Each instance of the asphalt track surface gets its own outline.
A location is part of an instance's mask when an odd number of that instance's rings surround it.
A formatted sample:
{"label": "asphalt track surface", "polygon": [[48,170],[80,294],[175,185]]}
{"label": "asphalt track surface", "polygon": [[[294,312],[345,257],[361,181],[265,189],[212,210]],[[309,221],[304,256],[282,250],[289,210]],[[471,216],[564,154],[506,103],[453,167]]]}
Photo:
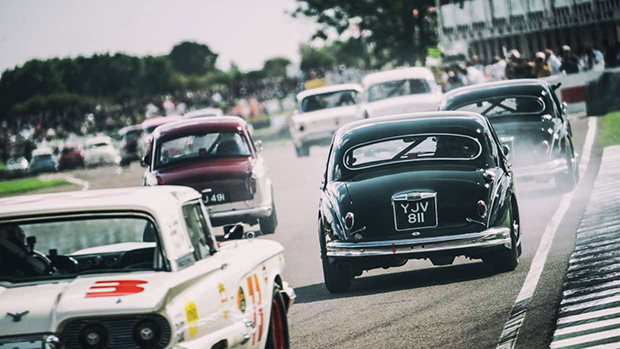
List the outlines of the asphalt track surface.
{"label": "asphalt track surface", "polygon": [[[275,239],[284,245],[286,261],[285,279],[295,288],[298,298],[289,313],[291,348],[495,348],[527,274],[548,222],[559,207],[562,194],[555,191],[553,183],[518,182],[521,217],[523,253],[516,271],[498,274],[488,264],[459,257],[452,266],[437,267],[426,261],[409,261],[404,267],[372,270],[355,279],[351,290],[346,294],[331,295],[324,287],[319,252],[317,221],[319,187],[328,151],[327,147],[313,147],[308,158],[296,158],[291,142],[279,142],[266,145],[262,155],[268,160],[269,175],[273,182],[279,224],[275,235],[260,238]],[[557,230],[541,276],[516,342],[516,348],[548,348],[554,331],[568,259],[574,247],[576,231],[588,200],[600,161],[601,149],[595,141],[591,155],[590,164]],[[88,182],[91,189],[139,185],[143,169],[136,163],[125,169],[110,167],[74,171],[63,174]],[[587,129],[587,118],[581,117],[571,119],[576,150],[581,153]],[[79,184],[46,191],[80,190]]]}

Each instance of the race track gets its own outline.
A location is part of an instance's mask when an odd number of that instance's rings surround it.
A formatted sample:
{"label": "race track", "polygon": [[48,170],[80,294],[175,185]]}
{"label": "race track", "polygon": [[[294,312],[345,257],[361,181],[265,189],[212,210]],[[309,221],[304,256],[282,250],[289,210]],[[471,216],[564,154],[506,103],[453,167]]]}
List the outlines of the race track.
{"label": "race track", "polygon": [[[518,183],[523,236],[522,240],[523,252],[518,268],[513,272],[496,274],[491,267],[481,262],[458,258],[453,266],[435,267],[428,261],[411,261],[402,267],[368,272],[355,279],[351,292],[338,295],[329,294],[323,284],[317,230],[317,212],[320,184],[328,149],[324,147],[313,147],[308,158],[296,158],[291,142],[266,144],[263,155],[268,160],[269,174],[274,184],[279,223],[275,236],[261,237],[279,241],[285,246],[286,265],[285,278],[296,290],[298,299],[288,315],[292,348],[495,348],[513,305],[522,287],[544,231],[561,202],[562,195],[555,190],[553,183]],[[595,143],[591,155],[590,165],[559,225],[516,344],[518,348],[547,348],[553,335],[562,284],[568,259],[574,245],[575,230],[583,213],[600,160],[601,149]],[[114,167],[74,171],[65,174],[89,182],[89,189],[139,185],[142,168],[135,162],[130,168],[122,170]],[[587,118],[572,118],[575,147],[581,154],[588,125]]]}

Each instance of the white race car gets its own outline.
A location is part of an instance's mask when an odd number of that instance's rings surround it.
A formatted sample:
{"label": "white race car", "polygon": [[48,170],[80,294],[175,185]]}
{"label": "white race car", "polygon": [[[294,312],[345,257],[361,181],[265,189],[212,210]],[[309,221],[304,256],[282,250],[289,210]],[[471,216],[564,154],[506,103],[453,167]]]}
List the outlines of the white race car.
{"label": "white race car", "polygon": [[345,124],[357,120],[357,95],[362,91],[361,86],[354,84],[342,84],[306,90],[297,95],[298,108],[290,120],[290,129],[297,156],[308,156],[311,145],[329,144],[335,131]]}
{"label": "white race car", "polygon": [[86,148],[84,154],[84,162],[86,166],[94,166],[110,164],[120,164],[121,158],[119,151],[114,146],[110,137],[104,136],[99,136],[89,139],[86,143]]}
{"label": "white race car", "polygon": [[410,68],[401,68],[369,74],[362,79],[363,95],[358,114],[362,118],[417,112],[437,111],[442,98],[441,88],[436,82],[433,74],[429,69],[422,67],[414,67]]}
{"label": "white race car", "polygon": [[200,193],[188,187],[165,186],[154,188],[131,188],[61,193],[0,199],[0,341],[0,348],[228,348],[289,348],[287,312],[295,297],[294,291],[281,279],[284,265],[283,248],[279,243],[263,239],[216,242]]}

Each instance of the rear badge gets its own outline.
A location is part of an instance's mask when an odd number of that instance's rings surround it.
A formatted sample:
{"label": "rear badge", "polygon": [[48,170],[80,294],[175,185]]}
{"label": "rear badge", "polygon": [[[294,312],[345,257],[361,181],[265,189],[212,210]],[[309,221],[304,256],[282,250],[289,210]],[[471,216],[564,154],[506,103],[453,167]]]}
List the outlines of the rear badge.
{"label": "rear badge", "polygon": [[418,232],[412,232],[412,234],[411,232],[412,236],[418,236],[422,233]]}

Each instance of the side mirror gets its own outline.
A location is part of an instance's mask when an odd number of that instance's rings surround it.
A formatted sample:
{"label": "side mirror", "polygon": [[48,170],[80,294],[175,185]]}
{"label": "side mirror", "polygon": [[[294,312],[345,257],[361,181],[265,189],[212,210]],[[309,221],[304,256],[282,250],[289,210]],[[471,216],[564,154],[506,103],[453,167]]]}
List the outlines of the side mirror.
{"label": "side mirror", "polygon": [[262,140],[258,140],[254,142],[254,146],[255,146],[257,152],[262,152],[263,150],[263,144]]}
{"label": "side mirror", "polygon": [[551,87],[553,91],[555,91],[563,84],[560,82],[556,84],[552,84]]}
{"label": "side mirror", "polygon": [[510,148],[506,145],[502,145],[502,151],[505,157],[508,158],[509,158],[510,152]]}
{"label": "side mirror", "polygon": [[568,104],[566,102],[562,102],[562,110],[563,114],[568,114],[567,110],[568,108]]}
{"label": "side mirror", "polygon": [[151,159],[150,153],[146,153],[141,159],[140,162],[143,167],[148,167],[150,165]]}

